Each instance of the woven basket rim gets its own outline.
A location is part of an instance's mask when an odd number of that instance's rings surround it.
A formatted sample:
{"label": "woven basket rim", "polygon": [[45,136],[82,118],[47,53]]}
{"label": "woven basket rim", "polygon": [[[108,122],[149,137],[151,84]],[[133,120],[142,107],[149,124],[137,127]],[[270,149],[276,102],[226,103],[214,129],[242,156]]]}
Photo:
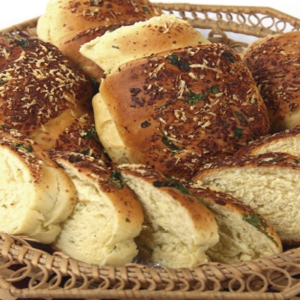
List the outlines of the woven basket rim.
{"label": "woven basket rim", "polygon": [[[202,264],[194,268],[173,269],[165,268],[151,268],[143,265],[131,264],[118,268],[86,264],[67,257],[53,255],[32,246],[22,238],[0,232],[0,289],[15,297],[24,298],[80,298],[147,299],[242,299],[289,299],[300,293],[300,283],[295,276],[300,273],[300,248],[291,249],[279,254],[250,261],[233,264],[211,263]],[[215,42],[224,42],[240,50],[248,45],[241,41],[234,41],[228,38],[227,32],[231,32],[254,36],[258,38],[273,34],[284,32],[287,24],[294,30],[300,30],[300,20],[274,9],[267,7],[206,5],[183,3],[166,3],[160,2],[154,4],[170,13],[177,13],[180,17],[189,21],[194,27],[206,29],[210,29],[209,38]],[[21,33],[26,35],[29,29],[35,29],[39,16],[1,30],[5,33]],[[255,26],[248,20],[259,15],[262,19],[270,17],[273,21],[272,28],[259,23]],[[32,279],[29,283],[29,288],[24,289],[15,287],[13,283],[21,281],[30,274]],[[71,278],[63,288],[56,286],[55,280],[60,282],[64,276]],[[50,287],[43,282],[49,280],[51,271],[55,275]],[[200,15],[208,16],[209,12],[216,15],[217,20],[210,18],[201,18]],[[12,271],[11,267],[20,263],[22,271]],[[47,287],[41,284],[36,286],[32,283],[38,277]],[[96,288],[89,288],[92,280],[101,284]],[[76,280],[80,279],[81,285],[79,289]],[[273,290],[269,290],[269,285],[273,285]],[[278,26],[283,22],[284,27]]]}

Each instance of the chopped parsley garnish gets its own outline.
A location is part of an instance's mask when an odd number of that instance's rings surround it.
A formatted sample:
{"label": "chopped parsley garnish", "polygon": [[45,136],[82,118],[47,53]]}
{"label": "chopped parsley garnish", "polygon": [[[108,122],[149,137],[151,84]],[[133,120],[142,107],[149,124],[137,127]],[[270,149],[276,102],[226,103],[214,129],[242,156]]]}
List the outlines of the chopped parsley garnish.
{"label": "chopped parsley garnish", "polygon": [[121,177],[121,173],[119,169],[114,170],[111,174],[110,179],[110,180],[115,186],[118,189],[123,189],[124,184]]}
{"label": "chopped parsley garnish", "polygon": [[178,190],[184,194],[190,194],[186,187],[180,182],[175,180],[166,180],[164,181],[157,181],[153,182],[153,184],[154,186],[159,188],[162,187],[170,187],[174,188]]}
{"label": "chopped parsley garnish", "polygon": [[86,132],[84,136],[84,138],[88,140],[93,138],[98,135],[97,134],[97,133],[95,129],[93,128],[92,128]]}
{"label": "chopped parsley garnish", "polygon": [[24,49],[28,47],[29,45],[29,41],[26,39],[16,39],[17,43]]}
{"label": "chopped parsley garnish", "polygon": [[169,60],[171,64],[176,66],[181,70],[188,72],[190,71],[190,67],[188,63],[180,58],[179,56],[175,54],[170,54],[172,55],[168,55],[167,58]]}
{"label": "chopped parsley garnish", "polygon": [[1,78],[0,80],[0,84],[6,84],[7,82],[7,81]]}
{"label": "chopped parsley garnish", "polygon": [[164,133],[161,140],[163,144],[167,146],[167,147],[173,151],[178,151],[182,149],[180,148],[172,142],[170,140]]}
{"label": "chopped parsley garnish", "polygon": [[213,94],[217,94],[220,93],[220,89],[218,84],[212,86],[206,89],[208,90],[208,91]]}
{"label": "chopped parsley garnish", "polygon": [[27,145],[22,143],[18,143],[17,145],[16,143],[16,147],[18,151],[23,152],[28,152],[28,153],[33,151],[33,148],[31,144]]}
{"label": "chopped parsley garnish", "polygon": [[148,7],[143,6],[142,8],[144,12],[144,13],[149,14],[150,14],[150,11]]}
{"label": "chopped parsley garnish", "polygon": [[232,61],[232,63],[236,62],[236,58],[234,57],[233,53],[228,50],[225,50],[224,53],[229,59],[231,63]]}
{"label": "chopped parsley garnish", "polygon": [[234,137],[238,138],[242,138],[243,136],[243,129],[241,128],[236,127],[234,130]]}
{"label": "chopped parsley garnish", "polygon": [[143,128],[147,128],[147,127],[151,126],[151,123],[149,121],[145,121],[141,123],[141,127]]}
{"label": "chopped parsley garnish", "polygon": [[242,112],[236,111],[234,111],[234,113],[237,118],[241,123],[246,124],[248,123]]}
{"label": "chopped parsley garnish", "polygon": [[266,229],[268,226],[267,224],[259,215],[251,213],[248,216],[245,212],[242,216],[242,219],[259,230],[261,232],[264,234],[278,246],[278,245],[274,238],[271,236],[269,234],[266,230]]}
{"label": "chopped parsley garnish", "polygon": [[189,90],[188,93],[188,97],[186,101],[184,102],[187,104],[194,104],[199,102],[205,99],[206,98],[206,94],[201,93],[201,94],[194,93],[193,91]]}

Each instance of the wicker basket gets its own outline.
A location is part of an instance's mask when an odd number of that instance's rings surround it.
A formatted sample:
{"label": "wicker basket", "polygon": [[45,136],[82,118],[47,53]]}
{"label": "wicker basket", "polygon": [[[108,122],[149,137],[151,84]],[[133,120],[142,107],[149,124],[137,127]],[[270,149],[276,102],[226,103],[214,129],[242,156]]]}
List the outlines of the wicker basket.
{"label": "wicker basket", "polygon": [[[172,299],[294,299],[300,292],[300,248],[288,250],[281,254],[246,262],[229,265],[218,263],[205,263],[191,269],[185,268],[180,269],[152,268],[144,265],[132,264],[117,268],[86,264],[63,256],[52,254],[42,245],[27,242],[24,238],[15,237],[0,232],[0,298],[4,300],[28,298],[32,299]],[[237,51],[242,51],[247,45],[246,38],[250,36],[257,38],[272,34],[300,29],[300,20],[269,8],[198,5],[157,3],[167,13],[172,13],[188,21],[196,28],[207,33],[207,37],[212,41],[228,44]],[[14,33],[31,36],[35,34],[37,18],[3,30],[1,32]],[[230,38],[233,34],[240,39]]]}

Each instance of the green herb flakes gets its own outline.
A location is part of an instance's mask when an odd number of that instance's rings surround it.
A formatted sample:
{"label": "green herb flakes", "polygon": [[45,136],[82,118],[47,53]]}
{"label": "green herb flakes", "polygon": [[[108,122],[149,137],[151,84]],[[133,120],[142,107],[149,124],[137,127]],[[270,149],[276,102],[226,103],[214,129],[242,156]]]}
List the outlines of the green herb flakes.
{"label": "green herb flakes", "polygon": [[218,84],[212,86],[206,89],[208,90],[208,91],[213,94],[217,94],[220,93],[220,89]]}
{"label": "green herb flakes", "polygon": [[236,58],[234,57],[233,53],[228,50],[225,50],[224,53],[229,59],[231,63],[232,63],[236,62]]}
{"label": "green herb flakes", "polygon": [[169,60],[171,64],[176,66],[181,70],[188,72],[190,71],[190,67],[188,63],[180,58],[179,56],[175,54],[170,54],[172,55],[168,55],[167,58]]}
{"label": "green herb flakes", "polygon": [[194,93],[193,91],[189,90],[188,93],[188,97],[186,101],[183,103],[190,104],[194,104],[199,102],[205,99],[206,98],[206,94],[201,93],[201,94]]}
{"label": "green herb flakes", "polygon": [[113,171],[110,176],[110,181],[114,184],[117,189],[123,189],[124,184],[121,177],[121,173],[119,169],[117,169]]}
{"label": "green herb flakes", "polygon": [[266,229],[268,226],[267,224],[259,215],[251,213],[248,216],[245,212],[242,216],[242,219],[259,230],[261,232],[264,234],[278,246],[277,242],[276,242],[272,236],[270,236]]}

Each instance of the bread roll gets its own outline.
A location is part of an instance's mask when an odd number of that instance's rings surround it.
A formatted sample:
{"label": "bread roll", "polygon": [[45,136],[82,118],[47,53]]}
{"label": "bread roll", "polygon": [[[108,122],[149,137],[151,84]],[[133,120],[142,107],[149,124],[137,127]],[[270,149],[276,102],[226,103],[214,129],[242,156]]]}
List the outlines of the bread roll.
{"label": "bread roll", "polygon": [[180,186],[172,185],[167,177],[158,172],[153,169],[140,165],[127,164],[119,167],[123,181],[135,192],[142,204],[145,217],[144,222],[144,228],[136,240],[140,252],[140,256],[148,263],[172,268],[193,267],[200,263],[208,261],[206,250],[218,242],[218,230],[216,222],[211,212],[200,202],[180,189]]}
{"label": "bread roll", "polygon": [[146,0],[131,1],[123,0],[92,0],[88,1],[82,0],[77,1],[61,0],[49,0],[45,11],[38,21],[37,28],[37,33],[40,38],[45,41],[50,42],[56,45],[67,37],[73,37],[82,31],[90,29],[94,27],[111,25],[112,24],[121,24],[128,21],[138,21],[147,19],[160,14],[160,10],[156,8],[154,4]]}
{"label": "bread roll", "polygon": [[220,262],[229,264],[256,259],[261,257],[265,257],[282,252],[282,244],[280,238],[273,228],[264,218],[259,215],[248,205],[243,204],[242,202],[226,193],[215,191],[206,187],[200,186],[191,182],[186,182],[185,186],[189,193],[199,199],[213,214],[218,226],[219,242],[207,250],[207,254],[212,261]]}
{"label": "bread roll", "polygon": [[243,53],[243,59],[252,73],[265,103],[268,108],[271,126],[271,133],[293,128],[300,123],[300,83],[296,80],[300,75],[298,63],[300,56],[300,32],[294,31],[264,38],[260,38],[249,46]]}
{"label": "bread roll", "polygon": [[[92,84],[88,77],[54,46],[36,39],[26,39],[6,34],[0,34],[0,104],[1,108],[0,113],[1,124],[19,131],[25,135],[41,143],[44,149],[61,148],[62,143],[69,144],[75,152],[75,143],[77,151],[83,151],[88,147],[102,156],[103,148],[99,141],[85,139],[85,143],[78,144],[78,138],[84,140],[84,133],[94,128],[94,121],[91,100],[94,93]],[[80,122],[81,117],[88,114],[90,119],[85,122]],[[78,129],[70,134],[68,128],[74,126]]]}
{"label": "bread roll", "polygon": [[122,266],[127,263],[131,262],[138,252],[134,239],[140,232],[142,228],[143,216],[143,212],[140,203],[130,189],[120,181],[118,172],[113,171],[101,161],[89,156],[76,153],[51,151],[52,158],[59,164],[68,175],[73,182],[78,193],[78,201],[73,213],[63,224],[61,233],[53,245],[60,250],[71,257],[87,263],[102,265],[117,266]]}
{"label": "bread roll", "polygon": [[125,163],[145,164],[178,177],[190,178],[204,163],[217,157],[222,157],[233,153],[249,141],[267,133],[269,129],[269,121],[267,111],[250,73],[243,63],[238,55],[225,45],[215,44],[206,44],[198,46],[186,48],[167,53],[162,53],[148,57],[135,60],[122,65],[119,71],[115,72],[104,79],[100,87],[100,91],[93,99],[96,129],[101,142],[111,159],[118,164]]}
{"label": "bread roll", "polygon": [[104,34],[85,44],[80,48],[80,52],[86,57],[93,61],[107,73],[109,73],[119,68],[119,66],[129,61],[144,57],[150,56],[156,53],[166,51],[172,51],[175,49],[202,44],[210,43],[200,32],[195,29],[186,21],[177,18],[173,15],[163,15],[154,17],[148,20],[137,22],[130,26],[123,26],[118,29],[112,31],[108,31]]}
{"label": "bread roll", "polygon": [[257,139],[251,142],[244,147],[240,148],[234,155],[236,156],[255,155],[272,152],[279,152],[286,153],[297,156],[300,156],[300,125],[293,128],[293,129],[281,131],[276,133],[267,135]]}
{"label": "bread roll", "polygon": [[246,204],[252,207],[253,210],[262,216],[272,225],[284,244],[299,245],[300,243],[299,225],[300,219],[300,197],[299,193],[300,185],[300,162],[299,157],[290,155],[285,153],[267,153],[256,156],[230,157],[208,165],[197,173],[193,180],[204,185],[227,193],[239,199]]}
{"label": "bread roll", "polygon": [[103,75],[103,70],[92,61],[79,53],[80,46],[103,34],[108,30],[112,30],[126,24],[132,24],[137,21],[145,20],[161,14],[161,11],[153,4],[147,0],[127,1],[129,0],[103,0],[99,1],[95,0],[87,1],[80,0],[75,2],[66,0],[50,0],[43,15],[39,19],[37,25],[37,34],[40,39],[53,44],[59,48],[64,54],[70,58],[89,76],[100,82]]}
{"label": "bread roll", "polygon": [[0,167],[2,174],[0,182],[0,231],[15,235],[25,235],[46,244],[53,242],[61,231],[61,223],[67,219],[73,210],[77,200],[77,193],[72,182],[66,174],[49,158],[48,153],[31,140],[25,137],[15,130],[7,130],[1,129],[0,134]]}

